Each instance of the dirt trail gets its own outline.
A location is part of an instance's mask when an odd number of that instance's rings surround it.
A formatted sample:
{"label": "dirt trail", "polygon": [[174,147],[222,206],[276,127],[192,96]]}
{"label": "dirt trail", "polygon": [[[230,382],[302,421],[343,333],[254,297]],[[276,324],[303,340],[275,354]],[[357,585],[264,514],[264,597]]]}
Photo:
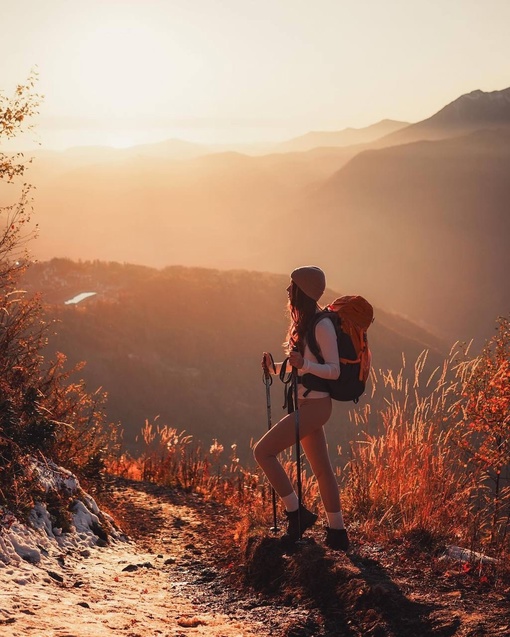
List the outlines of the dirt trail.
{"label": "dirt trail", "polygon": [[[6,590],[3,586],[0,595],[0,635],[11,637],[30,635],[36,637],[106,637],[122,635],[128,637],[173,636],[249,637],[269,635],[265,608],[244,609],[233,603],[230,612],[221,612],[210,597],[211,585],[218,575],[214,569],[204,564],[204,556],[211,547],[203,521],[191,507],[124,485],[123,501],[126,514],[139,526],[141,540],[113,543],[109,546],[91,549],[80,556],[70,555],[60,560],[60,568],[33,582],[21,581],[16,590]],[[229,595],[218,581],[218,599]]]}

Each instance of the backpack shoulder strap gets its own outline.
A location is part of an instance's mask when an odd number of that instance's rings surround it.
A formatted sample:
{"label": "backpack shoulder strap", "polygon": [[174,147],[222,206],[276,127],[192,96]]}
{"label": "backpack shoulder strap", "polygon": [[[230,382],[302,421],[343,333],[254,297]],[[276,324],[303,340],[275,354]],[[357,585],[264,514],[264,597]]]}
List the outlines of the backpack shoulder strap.
{"label": "backpack shoulder strap", "polygon": [[310,350],[317,359],[319,363],[323,364],[325,362],[316,339],[315,331],[318,323],[325,318],[329,318],[333,323],[335,329],[337,329],[339,318],[337,314],[328,310],[324,310],[317,313],[313,319],[308,330],[307,337],[307,343]]}

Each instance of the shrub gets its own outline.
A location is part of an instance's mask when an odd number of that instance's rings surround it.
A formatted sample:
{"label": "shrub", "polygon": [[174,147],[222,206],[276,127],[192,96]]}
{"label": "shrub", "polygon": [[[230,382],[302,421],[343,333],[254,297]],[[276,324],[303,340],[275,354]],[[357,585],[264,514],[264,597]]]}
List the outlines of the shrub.
{"label": "shrub", "polygon": [[[102,473],[98,470],[105,455],[111,450],[117,427],[106,427],[103,409],[105,394],[98,391],[92,395],[87,392],[83,382],[71,383],[70,376],[80,369],[65,370],[65,356],[57,355],[54,361],[45,361],[42,351],[46,344],[50,325],[43,320],[43,310],[40,297],[29,298],[18,286],[19,277],[29,266],[26,244],[36,233],[30,226],[32,203],[29,196],[30,186],[23,184],[16,202],[0,209],[0,506],[14,513],[26,515],[36,499],[45,498],[33,470],[33,458],[45,457],[80,473],[91,486],[100,485]],[[35,74],[25,84],[17,87],[11,99],[0,93],[0,140],[12,137],[26,129],[26,120],[37,111],[39,96],[34,93]],[[0,186],[10,188],[23,175],[28,164],[21,154],[8,156],[0,152]]]}

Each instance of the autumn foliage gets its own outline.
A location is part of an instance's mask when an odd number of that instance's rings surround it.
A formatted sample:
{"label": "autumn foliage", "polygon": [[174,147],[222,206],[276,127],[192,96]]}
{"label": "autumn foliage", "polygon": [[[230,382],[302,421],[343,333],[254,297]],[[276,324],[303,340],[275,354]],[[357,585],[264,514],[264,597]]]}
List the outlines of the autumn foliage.
{"label": "autumn foliage", "polygon": [[466,364],[462,372],[465,383],[463,395],[464,400],[459,406],[460,421],[466,429],[460,443],[467,452],[473,463],[482,468],[494,482],[496,493],[499,493],[500,480],[504,471],[510,464],[510,322],[506,319],[500,318],[498,335],[488,343],[480,356]]}
{"label": "autumn foliage", "polygon": [[[19,286],[19,279],[28,266],[27,241],[34,236],[35,229],[30,222],[31,213],[30,186],[16,182],[24,175],[28,163],[20,153],[10,156],[0,152],[0,186],[4,195],[12,199],[0,209],[0,509],[0,514],[8,510],[16,514],[27,513],[36,499],[49,502],[56,495],[42,492],[34,476],[36,462],[55,461],[78,473],[93,488],[100,485],[105,456],[114,436],[115,428],[106,428],[103,410],[105,393],[88,394],[82,381],[72,381],[72,377],[79,369],[65,370],[65,356],[59,354],[52,360],[45,360],[42,351],[46,344],[50,325],[43,318],[43,309],[38,296],[29,298]],[[31,77],[26,84],[17,87],[13,96],[9,98],[0,95],[0,139],[13,137],[25,129],[27,119],[37,111],[39,97],[34,91],[35,77]]]}
{"label": "autumn foliage", "polygon": [[465,453],[466,469],[479,477],[478,508],[486,514],[484,522],[492,542],[497,542],[500,536],[508,536],[510,512],[510,321],[502,316],[499,320],[497,333],[485,347],[481,355],[461,366],[459,371],[463,384],[462,400],[456,405],[455,413],[458,419],[456,433],[459,445]]}

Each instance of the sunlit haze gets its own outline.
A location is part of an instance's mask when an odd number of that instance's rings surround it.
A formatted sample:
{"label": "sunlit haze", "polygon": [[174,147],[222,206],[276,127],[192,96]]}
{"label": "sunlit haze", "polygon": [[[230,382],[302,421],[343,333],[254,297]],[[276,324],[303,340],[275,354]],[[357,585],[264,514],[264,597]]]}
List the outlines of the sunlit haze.
{"label": "sunlit haze", "polygon": [[335,0],[302,1],[298,0],[146,0],[73,0],[20,0],[8,4],[2,0],[2,54],[0,62],[0,88],[7,94],[37,66],[39,77],[38,91],[46,95],[37,124],[39,138],[45,148],[62,148],[78,144],[130,145],[175,137],[202,143],[278,141],[313,130],[331,130],[366,126],[385,118],[414,122],[429,116],[461,94],[477,89],[489,91],[507,87],[510,79],[510,4],[507,0],[426,2],[422,0],[355,1]]}

